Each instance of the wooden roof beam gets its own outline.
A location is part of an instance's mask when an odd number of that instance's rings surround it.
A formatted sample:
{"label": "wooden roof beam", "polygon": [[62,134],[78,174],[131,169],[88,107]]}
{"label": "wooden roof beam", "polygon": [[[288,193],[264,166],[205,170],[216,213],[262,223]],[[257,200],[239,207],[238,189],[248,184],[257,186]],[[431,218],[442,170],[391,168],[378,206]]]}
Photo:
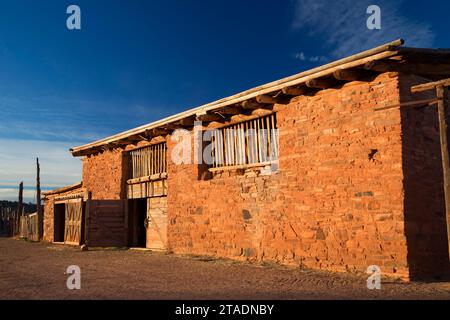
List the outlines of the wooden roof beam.
{"label": "wooden roof beam", "polygon": [[439,87],[450,87],[450,78],[448,79],[446,79],[439,81],[428,83],[423,84],[415,86],[414,85],[411,89],[411,92],[416,93],[422,92],[435,89]]}
{"label": "wooden roof beam", "polygon": [[369,62],[364,65],[364,69],[382,73],[387,72],[391,72],[400,71],[401,65],[399,62],[385,61],[380,61],[382,60],[378,61],[373,61]]}
{"label": "wooden roof beam", "polygon": [[191,117],[183,119],[178,122],[181,126],[190,127],[194,126],[196,119],[194,117]]}
{"label": "wooden roof beam", "polygon": [[153,137],[160,136],[165,136],[171,133],[171,131],[167,129],[157,128],[155,128],[151,130],[152,134]]}
{"label": "wooden roof beam", "polygon": [[450,76],[450,64],[442,63],[421,63],[407,64],[399,62],[389,61],[373,61],[365,64],[364,68],[367,70],[371,70],[377,72],[400,72],[420,75],[431,76]]}
{"label": "wooden roof beam", "polygon": [[337,80],[344,81],[355,81],[369,78],[369,77],[374,75],[373,73],[367,70],[361,69],[344,69],[342,70],[338,70],[333,73],[334,78]]}
{"label": "wooden roof beam", "polygon": [[270,107],[270,104],[260,103],[257,101],[252,99],[244,101],[242,104],[241,103],[243,109],[248,110],[254,110],[254,109]]}
{"label": "wooden roof beam", "polygon": [[306,86],[310,88],[325,89],[331,88],[337,86],[339,83],[336,79],[332,78],[319,78],[317,79],[313,79],[306,82]]}
{"label": "wooden roof beam", "polygon": [[283,104],[285,105],[290,103],[291,97],[289,96],[284,95],[280,90],[275,96],[267,95],[260,95],[255,98],[258,103],[271,105],[278,104]]}
{"label": "wooden roof beam", "polygon": [[206,122],[211,122],[224,120],[223,116],[216,114],[207,113],[205,114],[201,114],[196,116],[197,121]]}
{"label": "wooden roof beam", "polygon": [[282,89],[282,93],[285,95],[292,96],[298,96],[305,95],[308,91],[308,89],[304,87],[303,88],[297,87],[287,87]]}
{"label": "wooden roof beam", "polygon": [[244,109],[241,106],[237,105],[232,107],[224,108],[221,110],[217,111],[218,114],[229,115],[235,115],[244,113]]}

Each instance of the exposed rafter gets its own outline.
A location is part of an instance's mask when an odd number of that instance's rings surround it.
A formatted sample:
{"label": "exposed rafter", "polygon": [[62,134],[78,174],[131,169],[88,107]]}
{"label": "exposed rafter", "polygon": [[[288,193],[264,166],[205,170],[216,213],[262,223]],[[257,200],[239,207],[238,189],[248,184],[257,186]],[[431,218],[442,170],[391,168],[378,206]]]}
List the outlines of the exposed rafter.
{"label": "exposed rafter", "polygon": [[308,91],[308,89],[304,87],[300,88],[301,87],[287,87],[282,89],[282,93],[289,96],[296,96],[305,95]]}
{"label": "exposed rafter", "polygon": [[247,101],[242,102],[241,106],[242,104],[243,109],[249,110],[256,109],[261,107],[261,103],[256,102],[258,101],[252,100],[245,100]]}
{"label": "exposed rafter", "polygon": [[375,74],[367,70],[359,69],[347,69],[345,70],[338,70],[333,73],[334,78],[341,81],[354,81],[369,78],[369,77],[374,75]]}
{"label": "exposed rafter", "polygon": [[310,88],[325,89],[327,89],[339,85],[339,83],[336,79],[330,78],[319,78],[317,79],[313,79],[306,82],[306,86]]}

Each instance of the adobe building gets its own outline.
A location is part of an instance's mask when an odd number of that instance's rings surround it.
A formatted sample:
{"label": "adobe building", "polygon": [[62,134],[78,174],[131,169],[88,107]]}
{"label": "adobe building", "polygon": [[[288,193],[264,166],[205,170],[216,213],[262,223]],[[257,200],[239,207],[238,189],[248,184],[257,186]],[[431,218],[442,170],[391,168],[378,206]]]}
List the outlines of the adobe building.
{"label": "adobe building", "polygon": [[[434,93],[411,94],[411,86],[450,77],[450,50],[419,49],[402,47],[403,41],[399,40],[362,53],[277,81],[238,94],[71,150],[74,157],[83,157],[82,183],[45,194],[45,240],[93,246],[141,247],[181,254],[201,255],[259,262],[263,261],[324,270],[365,272],[370,265],[378,265],[384,274],[407,278],[443,275],[449,271],[449,256],[438,118]],[[173,133],[184,128],[193,142],[199,129],[194,121],[202,121],[201,131],[214,130],[210,152],[215,160],[210,164],[187,161],[175,163],[173,156],[180,141]],[[229,136],[229,129],[255,130],[257,139],[250,141],[246,135]],[[195,142],[189,157],[194,158]]]}

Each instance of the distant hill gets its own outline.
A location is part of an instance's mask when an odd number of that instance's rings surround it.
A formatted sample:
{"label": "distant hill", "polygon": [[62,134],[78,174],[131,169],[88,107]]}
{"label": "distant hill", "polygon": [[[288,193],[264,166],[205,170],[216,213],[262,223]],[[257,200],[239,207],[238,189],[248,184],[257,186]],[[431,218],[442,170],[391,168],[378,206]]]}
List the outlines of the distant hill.
{"label": "distant hill", "polygon": [[[17,210],[18,204],[17,200],[16,202],[10,201],[0,200],[0,212],[4,210]],[[25,213],[32,213],[36,212],[36,205],[31,203],[24,203],[24,209]]]}

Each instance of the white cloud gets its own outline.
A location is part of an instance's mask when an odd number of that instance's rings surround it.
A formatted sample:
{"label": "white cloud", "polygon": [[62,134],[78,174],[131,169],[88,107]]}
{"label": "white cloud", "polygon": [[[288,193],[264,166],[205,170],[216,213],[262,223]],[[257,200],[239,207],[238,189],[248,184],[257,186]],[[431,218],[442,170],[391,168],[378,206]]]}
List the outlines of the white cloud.
{"label": "white cloud", "polygon": [[366,12],[368,6],[374,4],[371,0],[344,0],[338,1],[316,0],[295,0],[295,15],[293,23],[293,29],[309,30],[309,36],[320,37],[331,50],[331,55],[336,58],[345,56],[380,45],[398,38],[405,38],[407,46],[428,47],[433,45],[434,35],[430,25],[404,16],[401,11],[401,1],[389,0],[380,0],[376,3],[381,9],[381,16],[382,26],[381,30],[369,30],[365,24],[369,16]]}
{"label": "white cloud", "polygon": [[[41,186],[44,188],[56,188],[75,183],[81,181],[82,163],[79,158],[73,158],[68,150],[78,143],[61,142],[17,140],[0,139],[0,186],[4,187],[0,193],[0,199],[13,200],[17,199],[17,190],[15,190],[11,199],[11,189],[16,189],[21,180],[26,187],[34,187],[36,182],[36,157],[39,157],[41,169]],[[31,190],[26,190],[29,198]],[[25,200],[31,201],[32,197]]]}
{"label": "white cloud", "polygon": [[[6,188],[4,189],[0,189],[0,200],[18,201],[18,188]],[[31,202],[35,203],[36,195],[36,191],[34,190],[24,190],[23,192],[24,200],[26,203]]]}
{"label": "white cloud", "polygon": [[324,63],[330,60],[327,57],[323,56],[308,56],[303,52],[299,52],[294,55],[295,59],[302,61],[308,61],[314,63],[315,63],[319,62]]}
{"label": "white cloud", "polygon": [[302,52],[295,54],[295,58],[299,60],[304,61],[306,60],[306,58],[305,54]]}

